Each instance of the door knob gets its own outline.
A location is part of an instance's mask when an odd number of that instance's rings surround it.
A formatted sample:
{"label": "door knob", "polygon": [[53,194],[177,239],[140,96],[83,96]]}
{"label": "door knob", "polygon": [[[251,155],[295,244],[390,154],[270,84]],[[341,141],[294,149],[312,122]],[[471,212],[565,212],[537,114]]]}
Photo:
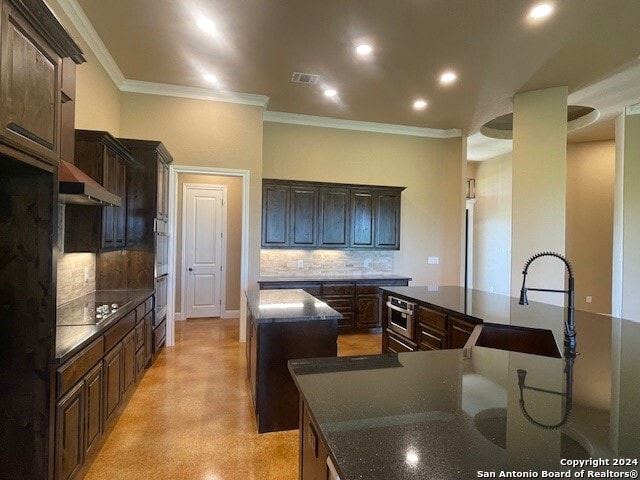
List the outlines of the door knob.
{"label": "door knob", "polygon": [[188,268],[188,271],[191,271],[189,272],[193,271],[193,268]]}

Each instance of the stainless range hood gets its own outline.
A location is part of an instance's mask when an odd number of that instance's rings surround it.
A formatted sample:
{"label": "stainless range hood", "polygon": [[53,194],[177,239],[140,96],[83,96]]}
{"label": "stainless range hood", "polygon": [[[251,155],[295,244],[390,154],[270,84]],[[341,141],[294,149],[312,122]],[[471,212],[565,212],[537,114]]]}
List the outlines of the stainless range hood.
{"label": "stainless range hood", "polygon": [[74,165],[61,159],[59,166],[59,203],[100,206],[121,206],[121,198],[107,190],[93,179],[79,169]]}

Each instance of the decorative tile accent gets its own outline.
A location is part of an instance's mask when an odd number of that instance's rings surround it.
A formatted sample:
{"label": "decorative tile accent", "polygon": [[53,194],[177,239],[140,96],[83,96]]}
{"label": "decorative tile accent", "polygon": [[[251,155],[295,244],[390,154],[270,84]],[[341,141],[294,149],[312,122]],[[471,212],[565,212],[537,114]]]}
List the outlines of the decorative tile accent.
{"label": "decorative tile accent", "polygon": [[[95,291],[96,255],[92,253],[72,253],[60,255],[57,265],[57,298],[56,305],[59,306],[72,300]],[[85,283],[84,278],[85,267],[89,269],[88,276],[88,282]]]}
{"label": "decorative tile accent", "polygon": [[[261,257],[260,276],[282,275],[291,276],[301,276],[335,274],[339,275],[350,274],[388,274],[393,273],[393,252],[387,251],[322,250],[261,249]],[[301,260],[303,267],[298,267]]]}

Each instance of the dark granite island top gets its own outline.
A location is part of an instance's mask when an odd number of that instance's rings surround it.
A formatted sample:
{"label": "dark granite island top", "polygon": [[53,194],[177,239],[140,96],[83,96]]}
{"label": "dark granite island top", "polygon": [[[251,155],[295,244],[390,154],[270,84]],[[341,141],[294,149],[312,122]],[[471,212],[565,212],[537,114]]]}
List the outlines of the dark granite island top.
{"label": "dark granite island top", "polygon": [[277,322],[277,323],[299,321],[328,320],[341,318],[341,314],[322,301],[299,289],[285,289],[281,290],[270,290],[248,291],[246,295],[249,309],[258,324]]}
{"label": "dark granite island top", "polygon": [[328,282],[341,282],[364,283],[375,281],[391,281],[395,280],[406,281],[410,281],[412,277],[394,274],[343,274],[341,275],[331,274],[294,276],[293,275],[271,276],[263,276],[258,280],[258,284],[280,283]]}
{"label": "dark granite island top", "polygon": [[[574,361],[482,347],[356,357],[293,360],[289,364],[289,369],[341,479],[449,479],[500,478],[500,472],[525,472],[520,478],[543,478],[543,473],[591,470],[598,475],[584,478],[632,478],[640,457],[640,323],[584,312],[576,312],[578,354]],[[518,306],[517,299],[452,287],[441,287],[438,292],[429,292],[426,287],[385,288],[385,290],[486,321],[553,329],[558,345],[562,345],[563,308],[533,302],[527,307]],[[603,459],[599,467],[587,464],[571,468],[566,459]],[[614,465],[614,459],[630,459],[631,465]],[[568,419],[563,423],[568,402],[570,407]],[[619,471],[628,473],[628,477],[615,477]],[[563,422],[557,429],[548,427]]]}
{"label": "dark granite island top", "polygon": [[[55,363],[62,363],[105,331],[121,318],[128,313],[136,306],[155,293],[152,289],[142,289],[138,290],[102,290],[80,297],[57,308],[56,313],[56,338]],[[103,321],[96,324],[95,315],[95,305],[118,303],[118,311]]]}

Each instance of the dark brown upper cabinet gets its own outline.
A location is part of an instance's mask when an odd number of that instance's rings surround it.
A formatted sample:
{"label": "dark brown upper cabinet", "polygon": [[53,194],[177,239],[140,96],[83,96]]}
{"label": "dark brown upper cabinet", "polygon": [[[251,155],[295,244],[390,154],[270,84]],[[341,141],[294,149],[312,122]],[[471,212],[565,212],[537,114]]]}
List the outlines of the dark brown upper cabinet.
{"label": "dark brown upper cabinet", "polygon": [[318,232],[318,217],[317,213],[318,205],[318,190],[316,186],[296,185],[291,185],[290,190],[290,236],[289,240],[292,247],[310,247],[315,246]]}
{"label": "dark brown upper cabinet", "polygon": [[[31,0],[15,1],[0,1],[0,105],[0,140],[8,147],[28,154],[56,166],[61,156],[61,131],[73,127],[73,117],[69,119],[69,108],[63,110],[63,104],[72,99],[76,94],[65,95],[65,90],[69,91],[70,84],[75,82],[75,63],[83,62],[82,52],[64,30],[43,2]],[[68,57],[67,76],[63,78],[63,60]],[[7,154],[13,152],[3,149]]]}
{"label": "dark brown upper cabinet", "polygon": [[400,249],[400,198],[403,187],[370,186],[264,179],[263,187],[262,248],[325,248],[348,249]]}
{"label": "dark brown upper cabinet", "polygon": [[109,191],[121,197],[121,207],[111,206],[100,207],[68,204],[65,209],[65,252],[94,252],[125,248],[127,244],[127,169],[138,165],[129,152],[122,144],[107,132],[84,130],[75,130],[75,165]]}
{"label": "dark brown upper cabinet", "polygon": [[350,193],[348,188],[336,187],[327,186],[320,187],[319,228],[319,233],[317,247],[322,248],[347,248],[349,244]]}
{"label": "dark brown upper cabinet", "polygon": [[290,192],[290,185],[270,184],[264,183],[263,188],[262,213],[262,245],[266,247],[284,247],[289,246],[289,224]]}

